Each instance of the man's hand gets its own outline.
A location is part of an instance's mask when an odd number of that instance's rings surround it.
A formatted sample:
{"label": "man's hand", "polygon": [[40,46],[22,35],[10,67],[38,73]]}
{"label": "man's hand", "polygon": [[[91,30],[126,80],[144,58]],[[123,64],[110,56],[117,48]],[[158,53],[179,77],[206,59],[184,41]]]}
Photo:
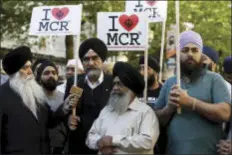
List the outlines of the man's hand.
{"label": "man's hand", "polygon": [[68,119],[68,126],[70,130],[75,130],[77,128],[78,124],[79,121],[80,123],[80,117],[72,115],[70,115]]}
{"label": "man's hand", "polygon": [[64,105],[64,109],[65,111],[69,111],[73,109],[74,107],[75,109],[79,100],[80,96],[79,96],[75,94],[70,94],[65,100]]}
{"label": "man's hand", "polygon": [[105,136],[101,138],[97,143],[99,150],[100,150],[105,147],[112,147],[112,137],[110,136]]}
{"label": "man's hand", "polygon": [[104,147],[99,151],[104,155],[112,155],[117,152],[116,149],[115,149],[112,147]]}
{"label": "man's hand", "polygon": [[171,100],[171,96],[172,98],[171,94],[171,92],[168,97],[168,102],[167,106],[166,106],[168,110],[172,111],[176,111],[177,107],[179,107],[179,104]]}
{"label": "man's hand", "polygon": [[181,89],[178,85],[174,85],[172,88],[172,90],[170,92],[170,99],[169,97],[170,102],[178,107],[179,106],[187,108],[190,108],[191,110],[193,102],[194,99],[188,95],[188,94],[185,90]]}
{"label": "man's hand", "polygon": [[217,150],[220,155],[231,155],[232,153],[232,142],[228,140],[220,140],[219,144],[217,144],[217,146],[218,150]]}

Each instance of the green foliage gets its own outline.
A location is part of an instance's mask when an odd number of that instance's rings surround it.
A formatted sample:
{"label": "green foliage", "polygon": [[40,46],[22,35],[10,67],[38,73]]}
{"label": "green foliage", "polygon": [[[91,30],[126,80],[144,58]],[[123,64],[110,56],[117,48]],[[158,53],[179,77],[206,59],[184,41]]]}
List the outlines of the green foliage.
{"label": "green foliage", "polygon": [[[221,50],[221,61],[226,56],[230,55],[231,51],[231,8],[228,6],[231,5],[231,1],[180,1],[180,22],[190,22],[194,24],[194,30],[200,33],[203,39],[204,44],[209,46],[213,48],[218,51]],[[20,35],[28,31],[32,9],[34,6],[38,6],[40,3],[44,5],[53,5],[76,4],[83,3],[82,31],[84,31],[84,25],[88,22],[94,25],[96,29],[97,12],[123,12],[125,9],[125,1],[88,1],[84,0],[80,1],[73,1],[69,0],[63,1],[33,1],[35,3],[29,6],[27,4],[33,2],[31,1],[19,1],[5,0],[0,3],[1,17],[1,29],[0,37],[4,35],[20,38]],[[150,42],[150,46],[149,53],[160,55],[156,53],[160,47],[161,41],[162,23],[151,23],[150,26],[151,29],[154,33],[154,39]],[[175,1],[168,1],[168,14],[166,26],[166,30],[168,30],[171,24],[175,24]],[[142,54],[142,52],[126,52],[131,64],[136,65],[137,58],[136,54]],[[65,39],[71,41],[66,43],[68,51],[72,53],[73,51],[73,44],[70,38]],[[181,24],[179,29],[182,31],[186,28]],[[81,40],[86,39],[86,36],[82,34],[81,36]],[[117,55],[117,52],[111,52],[110,55]],[[67,53],[68,58],[73,56]],[[24,25],[26,29],[20,28]],[[96,36],[96,32],[95,30],[94,36]],[[20,9],[21,6],[24,9]]]}

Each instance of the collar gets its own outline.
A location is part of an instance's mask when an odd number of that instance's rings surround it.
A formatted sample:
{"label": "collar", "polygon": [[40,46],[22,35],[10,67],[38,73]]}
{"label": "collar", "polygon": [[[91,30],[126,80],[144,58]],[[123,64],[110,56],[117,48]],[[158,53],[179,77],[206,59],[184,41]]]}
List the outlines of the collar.
{"label": "collar", "polygon": [[136,111],[139,111],[141,109],[140,106],[142,104],[144,104],[140,101],[139,100],[136,96],[133,101],[132,101],[128,107],[128,109]]}
{"label": "collar", "polygon": [[87,83],[91,89],[94,89],[102,83],[104,79],[104,75],[102,70],[99,78],[94,84],[91,83],[87,75],[86,74],[85,81],[87,81]]}

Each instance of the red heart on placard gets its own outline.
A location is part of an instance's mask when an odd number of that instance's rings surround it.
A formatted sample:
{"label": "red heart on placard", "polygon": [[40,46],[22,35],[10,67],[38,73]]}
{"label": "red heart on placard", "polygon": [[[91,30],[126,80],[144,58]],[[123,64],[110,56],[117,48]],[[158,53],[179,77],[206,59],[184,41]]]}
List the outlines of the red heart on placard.
{"label": "red heart on placard", "polygon": [[53,8],[52,10],[52,14],[57,20],[61,20],[65,17],[66,17],[69,12],[69,8],[65,7],[63,8],[59,9],[61,8]]}
{"label": "red heart on placard", "polygon": [[124,14],[119,17],[119,22],[124,29],[126,29],[128,32],[134,29],[137,24],[138,24],[139,20],[138,16],[134,14],[130,16]]}
{"label": "red heart on placard", "polygon": [[146,1],[148,5],[153,6],[154,6],[157,1],[155,0],[148,0]]}

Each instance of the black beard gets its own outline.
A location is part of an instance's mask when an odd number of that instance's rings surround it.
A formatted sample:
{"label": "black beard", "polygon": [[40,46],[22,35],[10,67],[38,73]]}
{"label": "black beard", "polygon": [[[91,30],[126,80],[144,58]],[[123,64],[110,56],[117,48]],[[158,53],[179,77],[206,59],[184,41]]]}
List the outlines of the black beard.
{"label": "black beard", "polygon": [[226,81],[230,83],[232,86],[232,73],[228,74],[224,73],[224,77]]}
{"label": "black beard", "polygon": [[207,69],[210,71],[212,71],[213,66],[211,62],[210,64],[205,64],[207,65]]}
{"label": "black beard", "polygon": [[200,78],[200,74],[203,68],[202,65],[202,61],[198,62],[200,63],[195,63],[197,64],[190,66],[187,62],[186,64],[187,60],[186,62],[181,62],[180,65],[181,69],[181,73],[182,75],[187,77],[190,78],[191,81],[193,81],[197,79],[199,76]]}
{"label": "black beard", "polygon": [[54,78],[51,78],[46,81],[47,82],[41,81],[42,86],[47,90],[50,91],[54,91],[56,89],[57,85],[57,80],[56,82]]}
{"label": "black beard", "polygon": [[147,80],[147,82],[148,88],[152,87],[152,86],[154,83],[156,79],[155,78],[154,74],[153,74],[149,76]]}

